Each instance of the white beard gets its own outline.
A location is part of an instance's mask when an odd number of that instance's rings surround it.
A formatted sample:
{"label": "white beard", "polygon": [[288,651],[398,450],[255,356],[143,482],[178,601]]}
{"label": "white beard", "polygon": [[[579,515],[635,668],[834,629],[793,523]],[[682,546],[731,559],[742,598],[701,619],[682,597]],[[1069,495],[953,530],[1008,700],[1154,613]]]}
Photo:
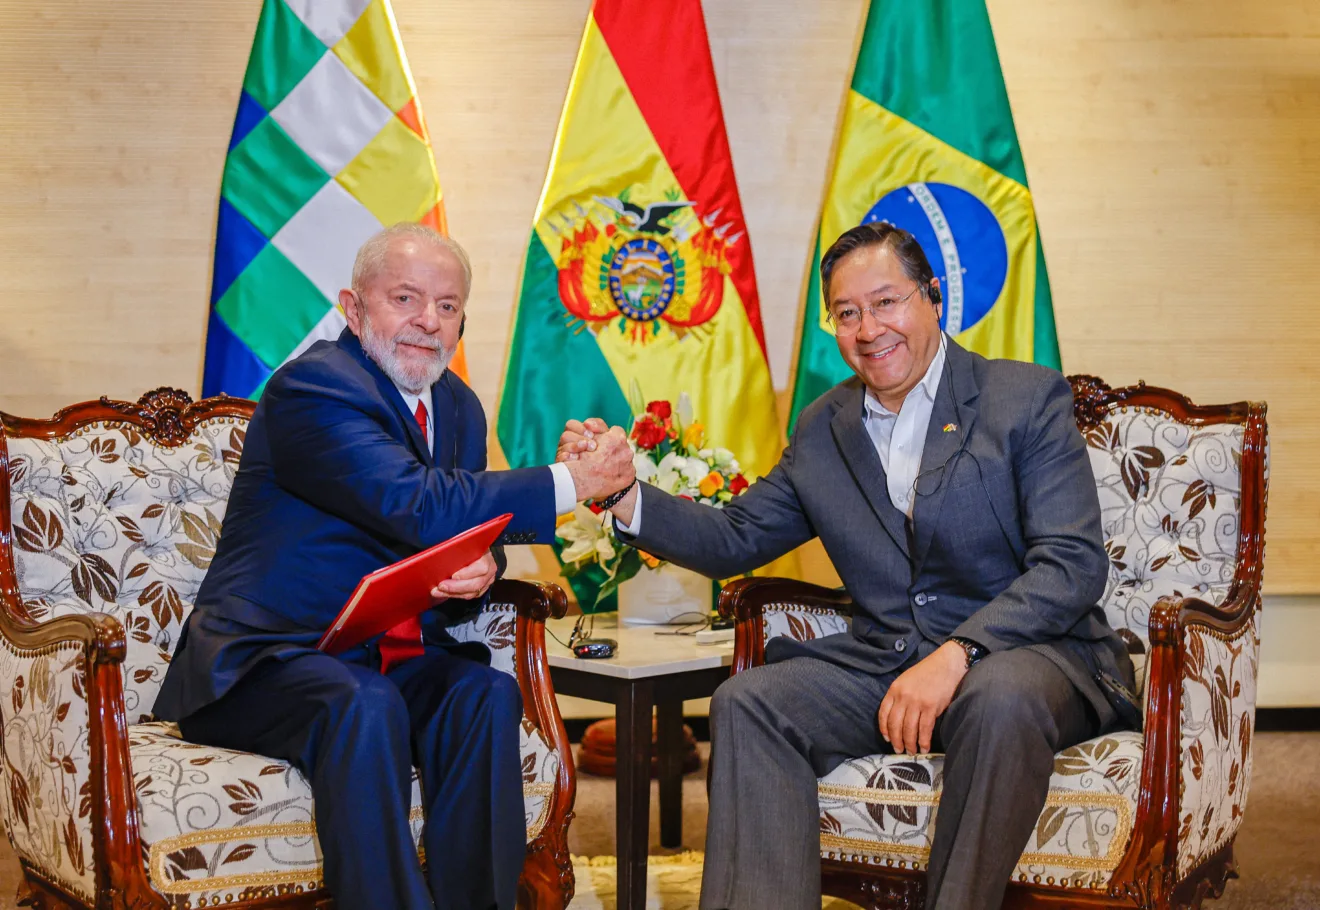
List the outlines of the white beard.
{"label": "white beard", "polygon": [[[413,329],[404,329],[395,338],[388,340],[380,338],[373,330],[364,308],[362,312],[360,341],[366,353],[396,385],[413,394],[418,394],[439,380],[447,368],[456,349],[446,349],[439,341]],[[406,363],[397,353],[397,346],[400,342],[434,349],[436,356],[430,362],[419,365]]]}

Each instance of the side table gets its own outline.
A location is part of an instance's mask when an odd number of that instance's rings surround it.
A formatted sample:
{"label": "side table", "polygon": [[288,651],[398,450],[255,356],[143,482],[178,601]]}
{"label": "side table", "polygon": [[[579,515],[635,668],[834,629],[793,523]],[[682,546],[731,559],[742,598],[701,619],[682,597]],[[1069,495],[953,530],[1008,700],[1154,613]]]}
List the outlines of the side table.
{"label": "side table", "polygon": [[[620,644],[613,659],[579,659],[547,634],[546,646],[555,693],[614,704],[616,728],[616,835],[618,910],[641,910],[645,907],[649,826],[652,714],[655,709],[660,813],[660,839],[663,847],[677,847],[682,845],[682,705],[685,700],[709,697],[728,676],[733,656],[732,643],[697,645],[693,637],[655,633],[676,628],[663,626],[626,626],[618,623],[617,615],[602,614],[594,617],[594,636],[615,639]],[[577,617],[547,620],[547,630],[567,642]]]}

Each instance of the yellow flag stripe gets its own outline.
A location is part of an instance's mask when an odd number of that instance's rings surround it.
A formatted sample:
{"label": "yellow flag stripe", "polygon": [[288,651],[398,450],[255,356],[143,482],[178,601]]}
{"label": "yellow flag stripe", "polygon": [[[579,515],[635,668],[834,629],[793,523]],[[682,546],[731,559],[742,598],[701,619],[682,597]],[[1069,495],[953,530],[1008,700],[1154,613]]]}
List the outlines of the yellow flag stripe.
{"label": "yellow flag stripe", "polygon": [[[995,215],[1003,231],[1009,257],[1007,278],[992,313],[1012,313],[1012,318],[988,318],[956,336],[960,343],[988,356],[1031,360],[1033,313],[1031,306],[1001,307],[1005,300],[1031,300],[1034,294],[1036,270],[1036,241],[1035,212],[1030,192],[1025,186],[967,155],[853,90],[848,93],[835,170],[831,177],[822,214],[820,237],[823,246],[862,220],[874,204],[891,190],[917,182],[938,182],[965,189],[984,202]],[[822,331],[830,332],[822,300],[817,302],[817,320]]]}

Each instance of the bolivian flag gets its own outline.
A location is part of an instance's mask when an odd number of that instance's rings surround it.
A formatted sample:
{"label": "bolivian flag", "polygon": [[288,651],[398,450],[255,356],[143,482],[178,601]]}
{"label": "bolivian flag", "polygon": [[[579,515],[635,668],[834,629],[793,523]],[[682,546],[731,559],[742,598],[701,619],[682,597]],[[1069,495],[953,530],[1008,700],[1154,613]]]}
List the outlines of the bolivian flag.
{"label": "bolivian flag", "polygon": [[[264,0],[239,100],[221,186],[202,394],[257,398],[272,372],[320,339],[335,339],[347,324],[337,304],[338,291],[348,286],[358,246],[383,227],[402,221],[419,221],[444,232],[444,210],[429,137],[389,0]],[[466,378],[461,344],[450,368]]]}
{"label": "bolivian flag", "polygon": [[632,416],[624,394],[635,379],[646,400],[676,399],[687,391],[710,444],[731,449],[751,475],[765,473],[782,451],[752,261],[699,0],[654,3],[596,0],[587,21],[527,248],[498,415],[498,437],[510,465],[518,467],[552,462],[565,419],[595,416],[628,427]]}
{"label": "bolivian flag", "polygon": [[865,221],[888,221],[915,234],[943,287],[945,330],[966,347],[988,357],[1011,358],[1060,367],[1048,279],[1033,204],[984,0],[872,0],[842,117],[832,174],[826,190],[804,303],[791,412],[791,422],[804,407],[850,373],[832,337],[819,280],[820,256],[842,232]]}

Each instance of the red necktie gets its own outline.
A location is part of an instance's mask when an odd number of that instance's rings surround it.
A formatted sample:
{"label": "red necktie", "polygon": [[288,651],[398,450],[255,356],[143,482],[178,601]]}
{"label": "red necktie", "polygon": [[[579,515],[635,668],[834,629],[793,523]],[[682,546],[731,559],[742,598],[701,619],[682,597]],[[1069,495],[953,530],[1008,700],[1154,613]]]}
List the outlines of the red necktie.
{"label": "red necktie", "polygon": [[[420,616],[414,616],[399,623],[385,632],[379,642],[381,658],[381,672],[386,674],[392,666],[424,653]],[[427,409],[420,399],[414,415],[426,444],[430,445],[427,429]]]}

